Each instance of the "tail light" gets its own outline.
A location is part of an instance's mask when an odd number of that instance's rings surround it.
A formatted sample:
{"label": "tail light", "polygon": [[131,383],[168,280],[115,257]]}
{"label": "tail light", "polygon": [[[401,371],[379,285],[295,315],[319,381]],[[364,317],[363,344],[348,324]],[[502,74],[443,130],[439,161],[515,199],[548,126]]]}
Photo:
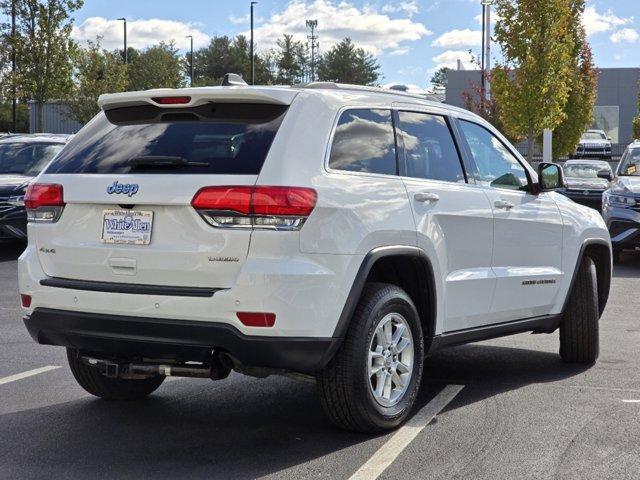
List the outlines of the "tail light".
{"label": "tail light", "polygon": [[261,186],[219,186],[203,188],[197,192],[192,201],[192,205],[209,224],[216,227],[282,230],[299,230],[315,207],[317,199],[317,193],[314,189],[298,187]]}
{"label": "tail light", "polygon": [[24,203],[27,210],[27,216],[29,221],[43,223],[54,223],[59,219],[65,205],[63,197],[63,189],[62,185],[56,184],[45,184],[33,183],[28,186],[24,199]]}
{"label": "tail light", "polygon": [[29,308],[31,305],[32,298],[30,295],[24,294],[22,294],[20,295],[21,299],[21,303],[22,307],[27,308]]}

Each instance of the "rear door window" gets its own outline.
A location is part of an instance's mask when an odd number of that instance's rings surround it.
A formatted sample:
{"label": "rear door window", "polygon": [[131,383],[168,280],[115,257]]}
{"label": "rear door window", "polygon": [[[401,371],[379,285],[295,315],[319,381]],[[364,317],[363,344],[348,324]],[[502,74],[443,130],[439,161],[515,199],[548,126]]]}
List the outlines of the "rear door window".
{"label": "rear door window", "polygon": [[46,173],[122,174],[131,173],[220,174],[259,174],[276,134],[287,111],[287,106],[262,104],[231,104],[209,103],[189,108],[163,108],[151,105],[120,108],[101,113],[81,130],[48,168]]}
{"label": "rear door window", "polygon": [[397,113],[399,118],[398,133],[403,138],[404,152],[404,170],[403,174],[409,177],[462,183],[466,182],[459,155],[446,121],[443,116],[416,112],[401,111]]}
{"label": "rear door window", "polygon": [[379,109],[351,109],[342,113],[335,131],[329,163],[331,169],[392,175],[397,175],[395,137],[391,110]]}

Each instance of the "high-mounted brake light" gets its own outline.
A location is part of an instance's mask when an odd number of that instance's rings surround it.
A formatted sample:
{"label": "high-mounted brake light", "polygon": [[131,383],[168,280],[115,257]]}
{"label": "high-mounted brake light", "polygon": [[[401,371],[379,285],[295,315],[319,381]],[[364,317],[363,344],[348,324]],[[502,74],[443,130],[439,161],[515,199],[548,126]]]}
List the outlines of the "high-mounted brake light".
{"label": "high-mounted brake light", "polygon": [[64,201],[62,185],[56,184],[46,184],[32,183],[27,188],[24,199],[24,203],[27,210],[27,216],[29,221],[38,222],[47,222],[52,223],[56,222],[59,218],[65,205]]}
{"label": "high-mounted brake light", "polygon": [[171,96],[167,97],[155,97],[151,99],[158,104],[168,105],[183,104],[188,104],[191,100],[191,96]]}
{"label": "high-mounted brake light", "polygon": [[217,186],[203,188],[197,192],[192,201],[192,205],[208,223],[216,227],[245,228],[254,228],[278,230],[299,230],[313,210],[317,201],[317,192],[311,188],[297,187],[265,186]]}

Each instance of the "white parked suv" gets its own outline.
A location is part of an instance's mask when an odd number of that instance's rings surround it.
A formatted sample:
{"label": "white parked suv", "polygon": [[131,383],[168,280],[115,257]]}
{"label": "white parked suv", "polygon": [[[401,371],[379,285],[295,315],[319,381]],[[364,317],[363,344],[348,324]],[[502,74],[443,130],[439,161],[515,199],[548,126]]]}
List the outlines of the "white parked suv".
{"label": "white parked suv", "polygon": [[25,201],[29,214],[29,244],[18,265],[25,325],[36,342],[67,347],[71,371],[84,390],[106,399],[135,399],[152,393],[168,375],[222,379],[232,370],[251,375],[288,374],[316,379],[325,413],[341,428],[370,432],[395,427],[408,417],[420,386],[425,355],[443,347],[523,332],[548,333],[560,328],[560,354],[565,361],[593,363],[598,355],[598,321],[607,301],[611,275],[611,247],[608,231],[599,214],[553,191],[564,183],[559,166],[544,163],[537,174],[498,131],[473,113],[406,94],[325,82],[297,88],[229,86],[122,93],[100,97],[102,112],[84,127],[28,189]]}

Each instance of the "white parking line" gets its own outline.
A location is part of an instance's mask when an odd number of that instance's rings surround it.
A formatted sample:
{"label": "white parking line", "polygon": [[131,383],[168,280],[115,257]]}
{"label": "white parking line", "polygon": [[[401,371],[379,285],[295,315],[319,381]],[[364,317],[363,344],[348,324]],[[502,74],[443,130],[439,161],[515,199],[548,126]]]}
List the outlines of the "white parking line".
{"label": "white parking line", "polygon": [[400,454],[431,421],[435,416],[447,406],[464,387],[463,385],[446,385],[443,390],[426,405],[403,426],[379,449],[375,453],[367,462],[350,477],[350,480],[374,480],[380,476],[395,460]]}
{"label": "white parking line", "polygon": [[53,366],[49,365],[51,366],[46,366],[21,373],[1,378],[0,379],[0,385],[6,384],[15,381],[30,377],[36,375],[60,368],[60,366]]}
{"label": "white parking line", "polygon": [[640,403],[640,399],[622,399],[622,402],[625,403]]}

